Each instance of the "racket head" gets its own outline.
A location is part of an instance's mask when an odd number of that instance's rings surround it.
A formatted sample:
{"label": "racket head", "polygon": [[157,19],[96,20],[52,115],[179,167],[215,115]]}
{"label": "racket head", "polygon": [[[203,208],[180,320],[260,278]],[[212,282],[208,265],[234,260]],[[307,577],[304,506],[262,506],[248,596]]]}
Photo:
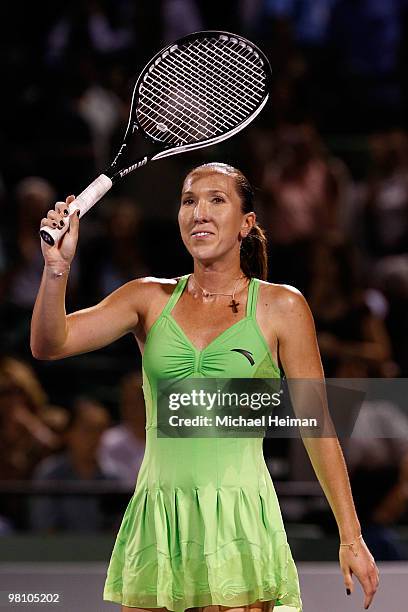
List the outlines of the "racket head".
{"label": "racket head", "polygon": [[267,57],[255,44],[241,36],[224,31],[208,30],[190,34],[166,46],[153,57],[144,68],[136,82],[132,98],[131,110],[125,138],[137,130],[149,141],[160,146],[160,151],[150,159],[156,159],[191,149],[196,149],[220,142],[240,131],[253,120],[266,104],[270,94],[272,71]]}

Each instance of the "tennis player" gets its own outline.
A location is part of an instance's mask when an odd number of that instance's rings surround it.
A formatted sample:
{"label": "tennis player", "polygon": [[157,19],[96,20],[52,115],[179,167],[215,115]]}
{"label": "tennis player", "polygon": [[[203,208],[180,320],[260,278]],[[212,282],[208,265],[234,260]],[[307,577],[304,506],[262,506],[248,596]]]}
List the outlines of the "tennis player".
{"label": "tennis player", "polygon": [[[157,436],[157,385],[160,378],[216,377],[235,378],[279,378],[282,366],[287,378],[324,379],[312,314],[302,294],[294,287],[265,282],[267,270],[265,237],[253,210],[253,189],[239,170],[219,162],[196,167],[184,180],[178,217],[182,240],[193,259],[193,272],[173,279],[139,278],[126,283],[95,306],[65,315],[66,284],[78,237],[79,219],[73,215],[69,229],[57,247],[40,243],[45,260],[44,273],[32,316],[31,349],[35,358],[54,360],[95,350],[112,342],[127,333],[133,333],[143,356],[143,387],[146,405],[146,448],[133,495],[127,507],[115,541],[105,583],[103,599],[121,604],[122,611],[167,609],[176,612],[213,605],[223,610],[251,609],[268,612],[279,606],[286,612],[302,612],[302,603],[297,572],[287,539],[276,494],[262,452],[262,438],[165,438]],[[339,528],[339,560],[347,592],[354,591],[353,573],[363,586],[365,610],[370,605],[380,581],[377,566],[362,537],[340,445],[336,437],[322,438],[304,438],[305,446]],[[72,195],[64,203],[59,201],[40,223],[54,227],[66,223],[67,205],[74,199]]]}

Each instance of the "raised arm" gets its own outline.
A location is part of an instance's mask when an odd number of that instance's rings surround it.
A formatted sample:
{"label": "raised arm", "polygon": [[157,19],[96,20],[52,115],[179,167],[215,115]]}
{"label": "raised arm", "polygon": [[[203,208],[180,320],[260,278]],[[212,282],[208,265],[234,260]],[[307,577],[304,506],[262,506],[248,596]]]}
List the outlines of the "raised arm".
{"label": "raised arm", "polygon": [[[75,212],[71,216],[69,229],[65,234],[58,245],[50,246],[41,240],[41,246],[45,262],[42,279],[33,312],[31,324],[31,352],[36,359],[57,359],[91,351],[103,347],[136,328],[139,320],[139,305],[142,301],[142,289],[145,279],[139,279],[129,282],[112,293],[95,306],[66,315],[65,304],[66,288],[70,265],[74,257],[78,238],[79,220]],[[53,227],[64,221],[66,206],[64,202],[58,202],[53,210],[48,212],[47,218],[42,219],[41,226],[46,225]],[[69,204],[75,196],[69,196],[65,203]]]}
{"label": "raised arm", "polygon": [[[355,546],[349,548],[342,545],[339,549],[339,558],[346,588],[352,592],[354,588],[352,574],[356,575],[365,592],[365,603],[366,609],[374,597],[378,584],[378,570],[374,559],[362,538],[358,539],[360,532],[360,524],[356,513],[345,462],[338,438],[334,437],[303,437],[303,441],[315,472],[333,512],[339,529],[340,542],[347,544],[356,541]],[[281,286],[278,298],[275,301],[277,315],[274,322],[277,331],[280,359],[287,378],[324,380],[324,376],[312,313],[303,295],[295,288],[288,286]],[[357,553],[356,557],[352,549]]]}

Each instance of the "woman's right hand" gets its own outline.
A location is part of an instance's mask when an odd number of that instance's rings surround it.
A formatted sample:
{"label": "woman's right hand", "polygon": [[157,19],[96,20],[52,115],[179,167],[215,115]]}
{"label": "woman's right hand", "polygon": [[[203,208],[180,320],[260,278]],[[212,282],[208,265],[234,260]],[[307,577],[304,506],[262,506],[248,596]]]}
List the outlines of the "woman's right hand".
{"label": "woman's right hand", "polygon": [[[51,246],[41,239],[41,247],[46,265],[56,269],[66,269],[70,266],[75,254],[78,237],[79,225],[78,210],[75,210],[69,217],[69,228],[56,245]],[[76,197],[71,195],[67,197],[65,202],[57,202],[55,206],[55,210],[49,210],[46,218],[42,218],[40,227],[47,226],[54,228],[62,227],[59,222],[68,223],[68,216],[65,211],[69,212],[67,207]]]}

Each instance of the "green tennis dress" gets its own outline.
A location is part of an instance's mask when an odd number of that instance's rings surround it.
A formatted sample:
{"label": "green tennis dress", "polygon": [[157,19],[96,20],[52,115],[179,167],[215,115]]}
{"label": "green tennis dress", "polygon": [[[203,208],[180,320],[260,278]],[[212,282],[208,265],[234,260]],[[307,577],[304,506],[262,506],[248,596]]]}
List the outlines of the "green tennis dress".
{"label": "green tennis dress", "polygon": [[[262,437],[233,438],[229,437],[191,438],[157,437],[157,380],[162,379],[211,377],[236,378],[278,378],[281,372],[272,359],[269,348],[256,320],[256,306],[260,280],[252,278],[249,285],[245,317],[229,327],[201,351],[195,347],[172,316],[171,312],[186,286],[189,275],[184,275],[179,280],[164,309],[148,333],[143,356],[143,388],[146,406],[146,446],[134,493],[125,511],[112,552],[104,588],[103,599],[131,607],[164,608],[176,612],[184,612],[187,608],[211,605],[244,606],[259,600],[267,602],[273,600],[281,612],[302,612],[302,605],[297,571],[287,539],[277,496],[264,458]],[[251,359],[235,348],[250,352]]]}

